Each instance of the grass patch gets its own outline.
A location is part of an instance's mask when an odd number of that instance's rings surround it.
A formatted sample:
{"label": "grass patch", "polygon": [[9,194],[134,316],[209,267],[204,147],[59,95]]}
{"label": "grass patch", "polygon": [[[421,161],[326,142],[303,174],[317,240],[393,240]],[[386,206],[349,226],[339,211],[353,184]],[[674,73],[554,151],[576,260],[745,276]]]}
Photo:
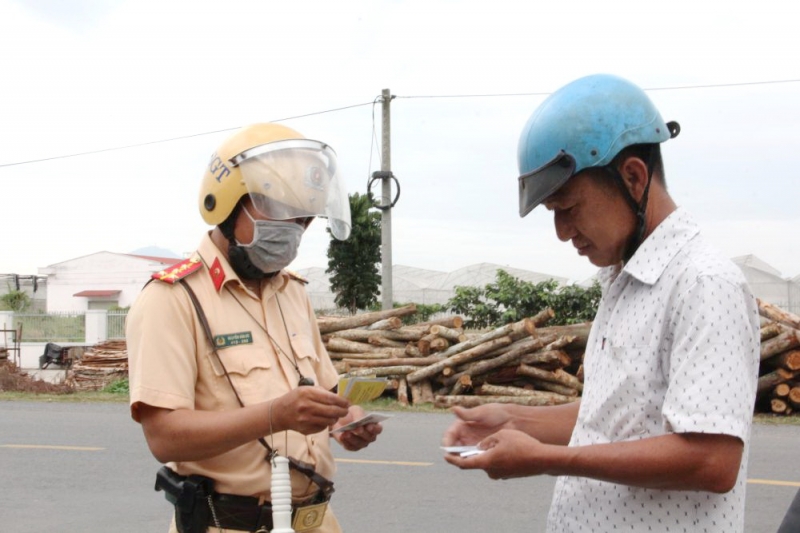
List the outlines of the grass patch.
{"label": "grass patch", "polygon": [[128,403],[128,394],[111,393],[98,391],[75,392],[58,394],[48,393],[14,392],[0,391],[0,400],[7,401],[33,401],[67,403]]}

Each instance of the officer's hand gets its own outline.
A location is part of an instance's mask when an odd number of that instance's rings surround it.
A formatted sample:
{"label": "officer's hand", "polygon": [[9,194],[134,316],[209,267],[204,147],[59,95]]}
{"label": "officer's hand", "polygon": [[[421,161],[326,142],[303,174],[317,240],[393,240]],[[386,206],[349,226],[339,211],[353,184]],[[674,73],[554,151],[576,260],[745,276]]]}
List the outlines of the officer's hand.
{"label": "officer's hand", "polygon": [[[334,439],[342,445],[347,451],[357,451],[367,446],[376,440],[378,435],[382,432],[382,425],[378,423],[372,423],[347,431],[333,435]],[[331,429],[343,426],[364,417],[366,413],[360,406],[355,405],[350,407],[349,411],[347,416],[339,420]]]}
{"label": "officer's hand", "polygon": [[341,418],[348,415],[349,401],[319,386],[303,386],[295,389],[273,401],[272,410],[273,424],[273,432],[289,429],[308,435],[320,432],[328,428]]}

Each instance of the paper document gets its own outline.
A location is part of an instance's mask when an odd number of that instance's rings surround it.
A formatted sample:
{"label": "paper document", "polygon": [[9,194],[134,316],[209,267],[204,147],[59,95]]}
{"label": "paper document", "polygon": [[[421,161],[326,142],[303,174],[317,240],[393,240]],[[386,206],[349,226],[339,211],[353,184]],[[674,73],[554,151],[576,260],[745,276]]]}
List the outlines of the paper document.
{"label": "paper document", "polygon": [[462,457],[468,457],[473,455],[477,455],[485,452],[486,450],[479,449],[476,444],[469,446],[448,446],[450,447],[443,446],[441,447],[445,452],[450,453],[458,454]]}
{"label": "paper document", "polygon": [[367,377],[351,377],[345,376],[340,378],[338,386],[338,394],[346,398],[353,404],[358,404],[374,400],[382,394],[386,387],[388,382],[385,378]]}
{"label": "paper document", "polygon": [[331,434],[349,431],[367,424],[380,422],[391,417],[391,415],[376,413],[370,413],[360,419],[338,428],[329,432]]}

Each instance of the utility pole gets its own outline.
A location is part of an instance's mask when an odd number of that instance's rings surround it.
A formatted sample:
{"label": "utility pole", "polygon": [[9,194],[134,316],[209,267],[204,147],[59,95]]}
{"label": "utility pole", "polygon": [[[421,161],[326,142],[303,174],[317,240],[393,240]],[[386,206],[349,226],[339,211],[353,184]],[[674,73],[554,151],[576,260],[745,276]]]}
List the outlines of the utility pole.
{"label": "utility pole", "polygon": [[381,215],[381,225],[382,281],[382,310],[388,310],[393,308],[392,258],[391,217],[392,198],[391,193],[391,147],[390,142],[391,138],[390,125],[390,105],[392,97],[389,89],[382,89],[382,143],[381,178],[382,184]]}

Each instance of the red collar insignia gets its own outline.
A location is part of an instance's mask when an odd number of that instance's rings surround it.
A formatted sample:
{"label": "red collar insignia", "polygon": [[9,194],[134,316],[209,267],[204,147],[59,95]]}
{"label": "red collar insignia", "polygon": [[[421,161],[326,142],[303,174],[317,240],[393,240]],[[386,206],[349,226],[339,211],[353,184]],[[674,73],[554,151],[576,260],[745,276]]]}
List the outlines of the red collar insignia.
{"label": "red collar insignia", "polygon": [[221,265],[220,261],[218,257],[216,257],[209,270],[209,274],[211,278],[216,290],[219,291],[225,279],[225,274],[224,270]]}

